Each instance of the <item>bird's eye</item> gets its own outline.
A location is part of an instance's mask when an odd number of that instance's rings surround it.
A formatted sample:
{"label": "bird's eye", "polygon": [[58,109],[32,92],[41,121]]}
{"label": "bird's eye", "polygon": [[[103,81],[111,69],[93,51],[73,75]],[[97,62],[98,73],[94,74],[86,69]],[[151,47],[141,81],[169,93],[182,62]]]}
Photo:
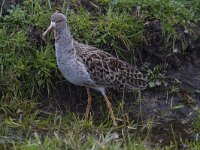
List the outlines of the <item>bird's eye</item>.
{"label": "bird's eye", "polygon": [[62,20],[58,20],[57,23],[63,22],[62,21]]}

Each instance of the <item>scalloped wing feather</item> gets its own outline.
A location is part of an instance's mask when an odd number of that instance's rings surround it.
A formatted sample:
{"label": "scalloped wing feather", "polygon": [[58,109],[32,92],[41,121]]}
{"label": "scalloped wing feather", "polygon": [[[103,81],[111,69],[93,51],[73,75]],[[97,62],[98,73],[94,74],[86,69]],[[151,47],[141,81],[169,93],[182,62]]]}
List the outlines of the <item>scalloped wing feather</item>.
{"label": "scalloped wing feather", "polygon": [[75,47],[80,60],[81,61],[85,64],[91,77],[98,85],[120,89],[132,90],[137,89],[142,89],[146,88],[147,84],[146,85],[147,77],[140,72],[137,68],[125,62],[118,59],[110,54],[106,52],[90,46],[84,44],[80,44],[76,42],[74,42]]}

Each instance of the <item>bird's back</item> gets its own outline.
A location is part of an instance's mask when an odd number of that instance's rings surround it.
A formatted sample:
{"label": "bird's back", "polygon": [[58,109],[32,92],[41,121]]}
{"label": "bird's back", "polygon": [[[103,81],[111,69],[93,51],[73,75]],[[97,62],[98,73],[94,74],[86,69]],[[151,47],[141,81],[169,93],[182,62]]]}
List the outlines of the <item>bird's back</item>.
{"label": "bird's back", "polygon": [[147,77],[140,72],[137,68],[123,61],[122,61],[108,53],[104,51],[98,49],[94,47],[83,44],[80,44],[74,41],[74,45],[77,52],[78,58],[85,64],[88,71],[91,77],[96,83],[98,85],[108,87],[113,87],[113,88],[130,90],[139,89],[143,89],[147,86],[146,81],[147,81]]}

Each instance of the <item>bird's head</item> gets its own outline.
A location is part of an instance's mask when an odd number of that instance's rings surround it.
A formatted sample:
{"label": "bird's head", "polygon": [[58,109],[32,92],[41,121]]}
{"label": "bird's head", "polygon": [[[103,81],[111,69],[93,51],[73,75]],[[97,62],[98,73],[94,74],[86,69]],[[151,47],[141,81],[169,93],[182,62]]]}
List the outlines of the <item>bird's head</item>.
{"label": "bird's head", "polygon": [[51,16],[51,22],[49,26],[45,32],[43,33],[43,37],[45,37],[47,33],[53,29],[53,27],[56,31],[57,30],[65,29],[67,24],[66,23],[67,20],[65,15],[61,13],[57,12],[55,13]]}

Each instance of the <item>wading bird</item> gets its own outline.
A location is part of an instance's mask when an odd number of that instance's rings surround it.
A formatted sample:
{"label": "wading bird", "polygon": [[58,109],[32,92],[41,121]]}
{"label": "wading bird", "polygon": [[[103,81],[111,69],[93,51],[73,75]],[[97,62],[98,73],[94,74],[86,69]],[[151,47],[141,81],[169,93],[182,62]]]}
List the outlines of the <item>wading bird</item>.
{"label": "wading bird", "polygon": [[52,15],[51,19],[51,23],[47,30],[43,34],[43,38],[50,31],[54,28],[55,44],[57,65],[63,76],[70,82],[76,85],[81,86],[85,86],[87,89],[88,101],[85,114],[85,118],[88,119],[92,98],[90,92],[90,88],[94,89],[100,92],[103,96],[107,106],[114,125],[116,126],[117,124],[114,113],[113,114],[112,106],[106,94],[105,89],[109,87],[121,89],[133,90],[144,89],[146,86],[147,77],[140,72],[136,67],[129,64],[123,61],[122,61],[108,53],[104,51],[94,47],[84,44],[79,43],[73,39],[69,30],[66,17],[64,14],[57,12]]}

